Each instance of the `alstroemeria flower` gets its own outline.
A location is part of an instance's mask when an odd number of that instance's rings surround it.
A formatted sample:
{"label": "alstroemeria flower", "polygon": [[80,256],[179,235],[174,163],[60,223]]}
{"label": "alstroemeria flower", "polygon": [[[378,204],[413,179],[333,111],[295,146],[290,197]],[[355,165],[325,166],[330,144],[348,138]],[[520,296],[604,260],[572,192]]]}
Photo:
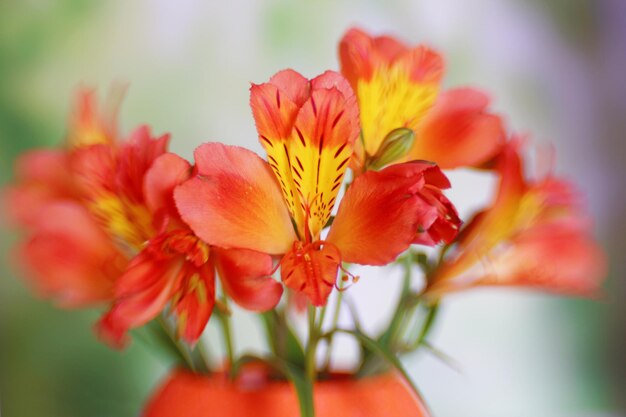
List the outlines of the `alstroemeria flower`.
{"label": "alstroemeria flower", "polygon": [[337,73],[329,71],[309,81],[293,70],[278,72],[269,82],[251,87],[251,104],[260,140],[267,152],[268,163],[247,149],[215,143],[202,144],[195,152],[197,175],[174,190],[176,202],[184,221],[206,242],[224,248],[248,249],[280,256],[281,278],[287,287],[305,294],[314,305],[324,305],[334,285],[342,261],[370,265],[383,265],[392,261],[414,241],[421,241],[426,236],[433,240],[449,237],[442,222],[453,228],[458,227],[456,212],[439,190],[450,185],[435,165],[417,162],[394,166],[380,172],[370,172],[355,179],[346,192],[326,239],[322,239],[321,232],[329,221],[359,131],[358,112],[354,95],[346,80]]}
{"label": "alstroemeria flower", "polygon": [[76,180],[76,173],[72,168],[72,161],[85,144],[93,142],[95,135],[109,143],[115,141],[114,111],[105,116],[97,111],[94,92],[82,89],[78,94],[68,133],[68,149],[39,149],[28,152],[17,159],[14,183],[3,189],[3,204],[9,221],[23,228],[25,233],[24,241],[17,244],[15,260],[38,294],[51,298],[64,307],[81,307],[109,300],[112,295],[113,283],[126,266],[126,256],[102,229],[85,204],[84,195]]}
{"label": "alstroemeria flower", "polygon": [[562,294],[592,295],[597,291],[606,269],[604,255],[591,236],[589,221],[579,207],[578,196],[571,184],[552,176],[536,181],[524,179],[518,148],[520,143],[515,140],[506,146],[496,162],[501,178],[498,193],[491,207],[477,215],[462,233],[454,253],[430,279],[426,293],[436,297],[444,293],[480,286],[512,286],[529,287]]}
{"label": "alstroemeria flower", "polygon": [[110,310],[98,323],[98,331],[102,338],[118,348],[126,343],[126,331],[138,327],[153,319],[170,304],[170,310],[176,313],[178,320],[178,335],[190,343],[196,343],[210,318],[215,302],[215,270],[219,274],[225,291],[240,305],[248,310],[263,311],[275,307],[282,294],[282,287],[270,277],[272,262],[270,256],[249,250],[225,250],[213,247],[202,241],[181,221],[173,201],[173,188],[191,176],[192,168],[188,162],[174,154],[166,153],[156,159],[143,179],[143,200],[150,219],[160,225],[160,230],[148,240],[139,254],[133,258],[129,266],[116,283],[114,302]]}
{"label": "alstroemeria flower", "polygon": [[477,166],[495,156],[504,139],[501,119],[487,110],[489,102],[488,96],[478,90],[467,88],[454,89],[440,94],[440,85],[444,68],[443,60],[437,52],[424,46],[410,47],[389,36],[372,37],[358,29],[351,29],[342,38],[339,48],[341,71],[350,83],[357,95],[360,111],[362,130],[362,143],[356,143],[354,167],[359,174],[380,158],[386,136],[396,129],[407,128],[414,132],[414,140],[400,156],[396,156],[396,161],[420,159],[434,161],[443,169],[465,166]]}

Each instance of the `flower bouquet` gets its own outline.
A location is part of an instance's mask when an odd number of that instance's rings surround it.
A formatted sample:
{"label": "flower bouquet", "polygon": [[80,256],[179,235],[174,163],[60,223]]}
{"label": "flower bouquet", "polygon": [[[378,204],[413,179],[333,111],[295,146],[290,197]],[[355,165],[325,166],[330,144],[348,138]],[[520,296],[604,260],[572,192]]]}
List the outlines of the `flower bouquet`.
{"label": "flower bouquet", "polygon": [[[350,29],[339,42],[340,71],[327,71],[310,79],[291,69],[281,70],[266,82],[250,86],[250,106],[266,159],[246,149],[215,142],[198,145],[191,163],[168,150],[169,135],[156,136],[144,125],[127,135],[119,134],[116,119],[122,93],[115,90],[101,109],[92,90],[80,90],[63,147],[30,151],[17,161],[14,183],[5,189],[4,202],[9,216],[25,233],[17,248],[17,261],[35,292],[65,308],[108,307],[94,327],[99,338],[114,348],[123,349],[133,337],[165,346],[179,364],[147,403],[144,416],[380,416],[428,416],[427,406],[400,361],[402,356],[421,349],[439,354],[428,337],[447,294],[484,286],[524,287],[566,295],[595,296],[605,272],[604,254],[592,238],[590,224],[574,186],[548,172],[535,177],[527,174],[525,154],[530,141],[507,131],[503,118],[491,110],[488,95],[474,88],[441,89],[444,64],[440,54],[424,46],[410,47],[390,36],[374,37],[359,29]],[[396,306],[386,328],[375,335],[364,329],[349,292],[360,281],[353,265],[392,266],[403,271],[402,285],[398,300],[380,300]],[[452,186],[443,170],[466,168],[493,173],[499,179],[491,204],[463,220],[444,192]],[[263,354],[238,354],[232,335],[232,305],[256,313],[267,338]],[[356,340],[360,354],[355,366],[348,368],[332,359],[338,334]],[[201,337],[210,319],[219,322],[225,358],[211,357]],[[341,311],[351,316],[351,325],[338,324]],[[360,267],[362,279],[377,279]]]}

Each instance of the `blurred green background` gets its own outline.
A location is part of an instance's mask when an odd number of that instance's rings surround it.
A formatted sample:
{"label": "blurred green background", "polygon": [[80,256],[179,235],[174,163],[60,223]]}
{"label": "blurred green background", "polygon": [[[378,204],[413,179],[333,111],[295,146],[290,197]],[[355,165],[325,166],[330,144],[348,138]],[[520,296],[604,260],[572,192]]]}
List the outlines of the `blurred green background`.
{"label": "blurred green background", "polygon": [[[57,145],[63,137],[71,96],[79,84],[97,86],[103,94],[114,80],[131,84],[121,117],[124,132],[141,123],[149,123],[155,131],[173,133],[172,149],[189,158],[194,147],[206,140],[218,140],[260,150],[248,106],[248,82],[262,82],[279,69],[292,67],[311,77],[336,65],[336,44],[345,30],[356,24],[375,33],[392,33],[412,43],[425,42],[442,51],[448,62],[447,85],[476,85],[492,93],[497,110],[507,114],[510,125],[523,132],[531,131],[538,143],[554,143],[558,157],[558,171],[575,180],[585,192],[600,238],[613,260],[604,299],[599,302],[560,299],[536,294],[489,290],[457,295],[447,300],[433,342],[460,363],[463,371],[460,375],[429,356],[407,357],[407,365],[437,416],[626,416],[626,285],[624,279],[625,198],[626,118],[626,2],[619,0],[525,0],[359,1],[355,0],[203,2],[199,0],[155,1],[3,0],[0,5],[0,183],[10,182],[13,159],[28,148]],[[91,330],[98,311],[61,311],[32,295],[10,267],[10,245],[15,232],[3,229],[0,239],[2,258],[0,285],[0,403],[3,417],[135,416],[169,364],[137,342],[125,352],[113,352],[97,342]],[[373,278],[354,287],[364,314],[376,322],[377,312],[367,311],[385,284]],[[470,208],[489,197],[481,189],[458,187],[452,200]],[[248,321],[236,334],[242,346],[255,344]],[[452,173],[453,184],[466,184],[467,173]]]}

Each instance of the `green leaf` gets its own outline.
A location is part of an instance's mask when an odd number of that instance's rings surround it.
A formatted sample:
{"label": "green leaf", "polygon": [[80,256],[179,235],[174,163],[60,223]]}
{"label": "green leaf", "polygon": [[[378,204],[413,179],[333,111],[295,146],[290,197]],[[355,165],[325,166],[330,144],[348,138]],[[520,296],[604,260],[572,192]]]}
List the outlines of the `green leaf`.
{"label": "green leaf", "polygon": [[417,346],[425,342],[425,340],[431,329],[437,315],[439,308],[439,301],[430,306],[429,308],[424,325],[420,334],[417,342]]}
{"label": "green leaf", "polygon": [[420,392],[416,386],[412,381],[398,358],[390,352],[388,350],[384,345],[377,341],[360,332],[351,330],[339,329],[337,331],[354,336],[356,338],[362,343],[365,348],[375,353],[385,360],[388,364],[397,370],[403,377],[409,385],[417,397],[425,404],[422,398],[423,398]]}
{"label": "green leaf", "polygon": [[428,351],[441,361],[452,369],[462,375],[462,369],[457,360],[452,357],[439,349],[429,344],[428,342],[424,341],[422,344]]}

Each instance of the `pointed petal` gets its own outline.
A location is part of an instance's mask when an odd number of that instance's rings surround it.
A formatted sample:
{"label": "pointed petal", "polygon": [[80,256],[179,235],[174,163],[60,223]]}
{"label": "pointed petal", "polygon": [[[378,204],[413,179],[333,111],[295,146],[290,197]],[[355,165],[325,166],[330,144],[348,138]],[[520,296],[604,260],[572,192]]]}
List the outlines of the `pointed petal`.
{"label": "pointed petal", "polygon": [[145,175],[157,158],[166,152],[169,141],[169,135],[167,134],[157,137],[153,137],[148,126],[141,126],[132,133],[128,141],[123,144],[118,159],[118,166],[116,170],[116,183],[117,193],[136,203],[144,203],[144,198],[143,191]]}
{"label": "pointed petal", "polygon": [[112,94],[106,98],[104,109],[98,108],[97,96],[95,90],[87,88],[80,88],[76,95],[73,111],[69,123],[69,130],[66,140],[68,147],[75,148],[97,144],[104,144],[109,145],[115,142],[117,134],[117,113],[124,92],[124,88],[117,88],[112,90]]}
{"label": "pointed petal", "polygon": [[325,305],[329,295],[335,285],[339,264],[341,261],[340,253],[331,245],[322,245],[319,243],[303,246],[298,242],[290,252],[285,255],[281,262],[281,277],[286,286],[298,292],[305,294],[314,306],[321,306]]}
{"label": "pointed petal", "polygon": [[339,47],[339,53],[341,68],[341,72],[348,80],[356,91],[359,79],[369,80],[372,76],[375,69],[380,66],[389,66],[397,58],[409,49],[401,41],[389,36],[371,37],[363,31],[357,28],[352,28],[342,37]]}
{"label": "pointed petal", "polygon": [[[313,240],[317,239],[321,230],[327,222],[335,201],[352,153],[352,146],[359,134],[358,115],[357,107],[352,95],[346,97],[338,87],[314,89],[298,114],[289,148],[291,163],[291,170],[297,192],[300,198],[303,211],[310,211],[309,226]],[[339,83],[344,91],[350,91],[348,86],[337,79],[338,75],[333,73],[325,73],[315,84],[324,85],[331,82]]]}
{"label": "pointed petal", "polygon": [[[369,171],[355,179],[346,192],[326,240],[339,248],[343,261],[371,265],[384,265],[392,261],[412,243],[435,244],[441,241],[449,242],[457,234],[460,221],[453,206],[441,193],[440,188],[447,188],[449,182],[436,165],[422,162],[413,162],[393,165],[380,171]],[[455,233],[448,233],[451,228]]]}
{"label": "pointed petal", "polygon": [[573,295],[593,297],[598,295],[602,281],[607,271],[607,263],[605,254],[589,235],[587,227],[581,227],[568,220],[553,222],[526,230],[509,241],[498,250],[482,254],[484,258],[474,257],[475,262],[471,268],[459,266],[457,262],[446,266],[428,290],[429,294],[439,294],[483,286],[503,286],[522,287],[566,295]]}
{"label": "pointed petal", "polygon": [[[412,179],[394,177],[381,172],[369,171],[356,178],[345,193],[326,240],[336,246],[341,253],[342,261],[370,265],[384,265],[392,261],[410,246],[418,227],[416,212],[419,208],[419,200],[408,190],[415,184]],[[427,211],[422,217],[428,215]]]}
{"label": "pointed petal", "polygon": [[[303,213],[300,207],[291,172],[288,144],[289,138],[301,103],[294,103],[295,98],[302,103],[309,95],[309,82],[303,77],[291,70],[286,70],[276,74],[272,79],[279,84],[278,86],[272,82],[259,85],[252,85],[250,92],[250,104],[259,136],[259,140],[268,155],[268,162],[278,182],[290,213],[298,225],[303,223]],[[287,82],[292,79],[296,81],[292,85]],[[282,85],[288,88],[282,91]],[[306,84],[301,83],[304,78]]]}
{"label": "pointed petal", "polygon": [[113,347],[118,348],[124,347],[128,340],[126,333],[131,329],[140,327],[156,317],[165,307],[176,289],[184,261],[181,257],[161,259],[155,255],[153,248],[149,247],[136,256],[127,269],[117,282],[116,287],[115,301],[111,309],[104,315],[96,326],[96,331],[101,339]]}
{"label": "pointed petal", "polygon": [[195,153],[198,175],[179,186],[175,190],[175,201],[183,219],[199,237],[210,244],[224,248],[245,248],[273,254],[286,253],[290,248],[292,242],[296,239],[287,208],[282,198],[280,190],[268,165],[255,154],[243,148],[228,146],[217,143],[208,143],[200,146]]}
{"label": "pointed petal", "polygon": [[178,336],[182,338],[188,343],[193,346],[201,336],[212,313],[215,303],[215,270],[213,264],[209,262],[197,268],[187,268],[185,283],[181,290],[182,294],[180,299],[174,306],[178,320]]}
{"label": "pointed petal", "polygon": [[275,86],[279,90],[281,95],[286,95],[287,98],[299,108],[307,99],[310,93],[310,89],[309,80],[297,72],[291,69],[287,69],[278,72],[270,79],[269,83]]}
{"label": "pointed petal", "polygon": [[480,280],[480,285],[510,285],[536,288],[562,294],[592,296],[597,294],[602,280],[606,274],[606,259],[601,249],[589,236],[586,230],[578,228],[567,222],[556,222],[531,229],[516,238],[513,245],[509,246],[505,251],[495,256],[488,268],[489,274]]}
{"label": "pointed petal", "polygon": [[283,290],[282,285],[271,277],[273,267],[272,260],[269,255],[254,251],[241,249],[237,250],[226,250],[214,248],[215,264],[225,290],[234,301],[245,309],[253,311],[266,311],[275,307],[280,300]]}
{"label": "pointed petal", "polygon": [[339,45],[339,55],[341,72],[350,83],[354,90],[357,91],[358,85],[358,81],[361,79],[369,80],[373,75],[372,50],[372,39],[364,32],[357,28],[351,28],[342,38]]}
{"label": "pointed petal", "polygon": [[477,216],[470,222],[459,243],[463,247],[472,249],[468,252],[475,252],[478,247],[483,252],[494,246],[511,234],[516,226],[514,220],[517,216],[524,194],[529,190],[523,175],[522,164],[518,151],[520,144],[517,140],[513,140],[502,149],[496,161],[496,170],[500,175],[500,181],[495,199],[488,210]]}
{"label": "pointed petal", "polygon": [[489,100],[485,94],[477,90],[471,89],[457,89],[443,93],[418,130],[416,143],[410,154],[410,159],[424,159],[436,162],[441,168],[446,169],[464,166],[477,166],[494,157],[504,143],[504,130],[500,116],[487,112]]}

